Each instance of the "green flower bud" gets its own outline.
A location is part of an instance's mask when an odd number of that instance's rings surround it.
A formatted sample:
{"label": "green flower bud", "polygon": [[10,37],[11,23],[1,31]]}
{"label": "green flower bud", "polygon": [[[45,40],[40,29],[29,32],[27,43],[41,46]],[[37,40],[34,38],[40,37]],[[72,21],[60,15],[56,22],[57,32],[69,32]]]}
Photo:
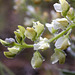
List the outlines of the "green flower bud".
{"label": "green flower bud", "polygon": [[22,35],[23,33],[23,36],[25,32],[25,28],[22,26],[18,26],[19,29]]}
{"label": "green flower bud", "polygon": [[60,64],[64,64],[66,55],[63,51],[60,51],[59,54],[59,62]]}
{"label": "green flower bud", "polygon": [[55,52],[51,57],[52,64],[54,64],[59,61],[60,64],[63,64],[65,61],[65,57],[66,57],[65,53],[61,50],[59,49],[55,49]]}
{"label": "green flower bud", "polygon": [[64,36],[59,38],[58,38],[55,44],[55,47],[58,49],[60,49],[65,50],[68,46],[72,45],[71,44],[68,38]]}
{"label": "green flower bud", "polygon": [[33,28],[34,26],[36,33],[37,31],[37,37],[39,37],[43,31],[44,29],[44,25],[42,24],[38,21],[37,22],[33,22]]}
{"label": "green flower bud", "polygon": [[18,43],[22,43],[24,41],[25,37],[24,32],[25,34],[25,28],[23,26],[18,26],[18,28],[20,28],[15,31],[14,32],[16,39],[16,40]]}
{"label": "green flower bud", "polygon": [[67,19],[66,18],[62,18],[56,21],[58,22],[63,26],[65,27],[68,26],[69,23]]}
{"label": "green flower bud", "polygon": [[59,1],[61,5],[62,11],[62,15],[65,16],[66,16],[68,11],[70,7],[70,6],[66,0],[59,0]]}
{"label": "green flower bud", "polygon": [[13,46],[15,47],[8,48],[9,52],[13,53],[11,54],[16,54],[20,51],[20,47]]}
{"label": "green flower bud", "polygon": [[22,42],[22,38],[19,32],[14,31],[14,32],[16,39],[17,42],[20,43]]}
{"label": "green flower bud", "polygon": [[5,46],[10,46],[11,47],[15,45],[15,40],[11,38],[6,38],[5,41],[1,39],[0,40],[1,44]]}
{"label": "green flower bud", "polygon": [[41,55],[38,51],[36,51],[33,56],[31,62],[32,67],[35,69],[35,68],[39,68],[42,64],[43,63],[43,59]]}
{"label": "green flower bud", "polygon": [[8,58],[12,58],[16,56],[17,55],[10,52],[4,52],[4,55]]}
{"label": "green flower bud", "polygon": [[32,40],[35,40],[35,38],[37,34],[35,30],[34,29],[34,28],[27,27],[25,32],[25,36],[28,38]]}
{"label": "green flower bud", "polygon": [[67,15],[70,20],[73,20],[74,18],[74,9],[71,7],[68,12]]}

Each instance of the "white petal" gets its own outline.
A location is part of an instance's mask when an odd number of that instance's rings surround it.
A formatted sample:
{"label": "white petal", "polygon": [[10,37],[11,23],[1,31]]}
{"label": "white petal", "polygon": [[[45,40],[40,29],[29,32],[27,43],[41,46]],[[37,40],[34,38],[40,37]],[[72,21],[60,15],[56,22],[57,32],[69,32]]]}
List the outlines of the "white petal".
{"label": "white petal", "polygon": [[55,44],[55,47],[58,49],[62,49],[63,50],[67,48],[69,45],[70,47],[70,43],[67,37],[63,36],[64,37],[60,37],[59,40],[58,38]]}
{"label": "white petal", "polygon": [[64,39],[65,38],[61,37],[58,39],[57,40],[55,44],[55,47],[58,49],[60,49],[64,40]]}
{"label": "white petal", "polygon": [[40,45],[38,44],[34,44],[34,50],[38,50]]}
{"label": "white petal", "polygon": [[61,4],[57,3],[56,3],[53,5],[56,11],[58,12],[62,12]]}
{"label": "white petal", "polygon": [[51,63],[54,64],[57,62],[58,62],[59,59],[56,57],[54,61]]}
{"label": "white petal", "polygon": [[56,19],[57,20],[53,20],[52,24],[54,25],[54,29],[58,30],[58,29],[62,28],[60,23],[56,21],[58,20]]}
{"label": "white petal", "polygon": [[51,33],[52,33],[52,28],[54,28],[54,26],[52,24],[46,23],[46,26]]}
{"label": "white petal", "polygon": [[67,19],[63,18],[60,18],[53,20],[52,24],[54,25],[54,29],[57,29],[55,30],[62,28],[60,29],[65,29],[68,24],[68,23]]}
{"label": "white petal", "polygon": [[38,43],[34,44],[34,50],[40,50],[38,49],[44,50],[50,47],[49,43],[47,43],[48,39],[46,38],[44,38],[40,37],[40,41]]}

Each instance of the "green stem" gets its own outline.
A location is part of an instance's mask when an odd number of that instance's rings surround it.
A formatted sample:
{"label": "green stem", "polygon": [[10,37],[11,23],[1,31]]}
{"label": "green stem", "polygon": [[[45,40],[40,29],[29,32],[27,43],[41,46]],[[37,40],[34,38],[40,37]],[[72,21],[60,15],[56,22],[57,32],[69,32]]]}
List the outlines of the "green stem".
{"label": "green stem", "polygon": [[27,48],[33,48],[35,46],[31,45],[26,44],[22,45],[23,47],[24,49],[24,47]]}
{"label": "green stem", "polygon": [[28,44],[24,43],[22,45],[20,44],[15,43],[16,46],[20,46],[22,48],[33,48],[33,45]]}
{"label": "green stem", "polygon": [[[48,41],[48,42],[52,42],[62,36],[71,29],[75,27],[75,24],[70,25],[65,31],[63,31],[53,38]],[[20,46],[22,48],[33,48],[34,46],[33,45],[29,45],[25,43],[22,44],[22,45],[15,43],[16,46]]]}
{"label": "green stem", "polygon": [[51,42],[57,39],[62,36],[72,28],[74,28],[75,26],[75,24],[70,25],[65,31],[63,31],[53,38],[48,41]]}

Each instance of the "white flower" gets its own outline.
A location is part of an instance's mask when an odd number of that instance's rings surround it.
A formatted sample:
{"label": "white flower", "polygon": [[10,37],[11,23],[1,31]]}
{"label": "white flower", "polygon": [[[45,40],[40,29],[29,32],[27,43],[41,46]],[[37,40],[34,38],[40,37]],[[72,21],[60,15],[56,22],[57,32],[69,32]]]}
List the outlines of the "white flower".
{"label": "white flower", "polygon": [[17,54],[20,50],[20,48],[15,46],[14,47],[8,48],[9,52],[11,52],[13,54]]}
{"label": "white flower", "polygon": [[54,29],[57,29],[55,30],[62,28],[60,29],[65,29],[66,27],[67,25],[68,27],[68,20],[65,18],[60,18],[62,19],[59,18],[55,20],[53,20],[52,24],[54,25]]}
{"label": "white flower", "polygon": [[65,18],[60,18],[62,19],[59,18],[54,20],[53,20],[51,24],[47,23],[46,22],[46,26],[51,33],[52,33],[59,29],[65,29],[68,25],[68,20]]}
{"label": "white flower", "polygon": [[61,4],[57,3],[56,3],[53,5],[57,13],[58,12],[62,12]]}
{"label": "white flower", "polygon": [[44,30],[44,25],[42,24],[38,21],[37,22],[33,22],[33,27],[37,33],[37,37],[39,37],[42,33]]}
{"label": "white flower", "polygon": [[59,61],[60,64],[63,64],[65,61],[66,54],[60,49],[55,49],[55,52],[51,57],[52,64],[54,64]]}
{"label": "white flower", "polygon": [[49,39],[45,38],[40,37],[40,41],[39,42],[34,44],[34,50],[40,50],[38,49],[44,50],[50,47],[49,43],[48,42],[47,44],[48,40]]}
{"label": "white flower", "polygon": [[55,3],[54,6],[54,7],[57,12],[62,12],[60,13],[64,16],[66,16],[68,11],[70,7],[70,6],[66,0],[59,0],[60,4],[59,3]]}
{"label": "white flower", "polygon": [[35,68],[39,68],[42,64],[44,60],[40,53],[37,51],[33,54],[33,56],[31,62],[32,67],[35,69]]}
{"label": "white flower", "polygon": [[54,25],[52,24],[46,23],[46,26],[51,33],[52,33],[56,30],[54,30]]}
{"label": "white flower", "polygon": [[71,46],[71,44],[68,39],[67,37],[63,36],[64,37],[60,37],[59,40],[58,38],[55,44],[55,47],[58,49],[62,49],[62,50],[66,49],[70,44]]}

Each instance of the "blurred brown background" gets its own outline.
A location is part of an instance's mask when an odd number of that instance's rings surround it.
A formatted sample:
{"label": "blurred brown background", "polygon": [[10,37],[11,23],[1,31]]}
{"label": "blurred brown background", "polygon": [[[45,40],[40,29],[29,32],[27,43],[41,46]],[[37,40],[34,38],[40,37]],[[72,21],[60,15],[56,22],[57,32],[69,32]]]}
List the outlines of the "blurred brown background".
{"label": "blurred brown background", "polygon": [[[3,51],[5,51],[8,49],[6,48],[2,45],[0,43],[0,62],[1,62],[5,65],[16,75],[62,75],[59,69],[66,69],[72,71],[74,71],[75,69],[75,57],[70,54],[69,52],[65,51],[67,54],[66,60],[65,64],[61,65],[57,63],[53,65],[51,64],[50,57],[52,55],[53,51],[53,43],[52,45],[52,49],[49,49],[43,52],[42,53],[43,57],[47,58],[46,59],[46,60],[41,67],[37,69],[33,69],[31,66],[30,61],[31,63],[31,59],[33,55],[33,51],[34,53],[33,49],[26,49],[16,56],[15,58],[11,59],[6,58],[3,54]],[[27,17],[24,10],[20,10],[18,11],[13,9],[14,4],[15,6],[14,0],[0,0],[0,37],[1,39],[10,38],[10,37],[14,38],[14,32],[17,28],[18,25],[23,25],[24,21],[24,18]],[[32,5],[42,8],[42,11],[47,11],[49,14],[50,12],[53,8],[52,4],[59,1],[57,0],[50,0],[52,1],[49,1],[45,2],[47,1],[40,2],[37,4],[34,2],[31,3]],[[48,19],[47,19],[48,21],[46,22],[49,22],[51,18],[50,19],[51,15],[49,15]],[[34,43],[32,42],[31,41],[27,39],[27,41],[26,39],[27,43]],[[29,5],[31,0],[27,0],[27,2]],[[73,7],[75,2],[72,2],[71,1],[71,6],[72,4],[73,3]],[[9,74],[5,72],[4,75],[9,75]],[[34,1],[36,0],[33,0]],[[70,0],[69,1],[70,3]],[[28,2],[29,1],[29,3]]]}

